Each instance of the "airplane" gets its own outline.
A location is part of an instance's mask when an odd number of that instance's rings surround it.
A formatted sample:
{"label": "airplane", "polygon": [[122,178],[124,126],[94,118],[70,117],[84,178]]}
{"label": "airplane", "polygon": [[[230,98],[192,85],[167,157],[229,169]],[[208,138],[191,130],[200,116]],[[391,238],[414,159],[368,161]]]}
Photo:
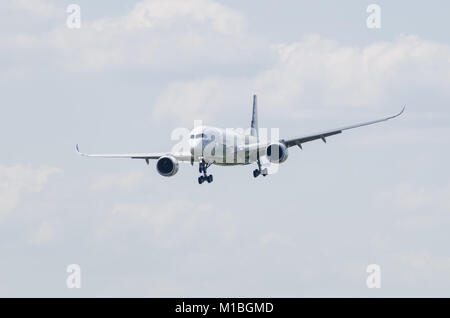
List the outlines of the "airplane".
{"label": "airplane", "polygon": [[288,148],[298,146],[301,150],[304,143],[321,139],[325,144],[328,137],[339,134],[346,130],[379,123],[399,116],[404,112],[405,107],[397,114],[379,119],[321,132],[293,138],[267,141],[260,138],[259,134],[257,108],[257,96],[253,94],[253,107],[251,124],[248,132],[243,133],[202,125],[195,127],[190,132],[189,145],[190,151],[180,152],[112,154],[88,154],[80,152],[78,143],[76,147],[77,154],[88,157],[144,159],[148,166],[150,160],[157,160],[156,165],[157,172],[161,175],[167,177],[174,176],[178,171],[180,162],[186,162],[192,165],[198,161],[200,176],[198,180],[199,185],[206,181],[210,184],[213,180],[213,176],[207,174],[207,169],[212,165],[234,166],[239,165],[257,164],[257,168],[252,172],[255,178],[260,175],[265,176],[269,174],[267,168],[263,168],[262,161],[264,157],[272,164],[280,164],[288,159]]}

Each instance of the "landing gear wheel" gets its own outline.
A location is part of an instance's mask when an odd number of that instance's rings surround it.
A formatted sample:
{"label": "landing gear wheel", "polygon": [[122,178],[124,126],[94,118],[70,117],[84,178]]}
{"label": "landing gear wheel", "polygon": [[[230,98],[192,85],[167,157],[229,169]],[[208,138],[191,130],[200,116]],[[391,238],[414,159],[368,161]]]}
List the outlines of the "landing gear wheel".
{"label": "landing gear wheel", "polygon": [[260,172],[263,177],[266,177],[268,175],[268,171],[267,168],[265,168],[260,171]]}
{"label": "landing gear wheel", "polygon": [[198,183],[201,184],[205,181],[209,182],[210,184],[213,180],[213,176],[211,175],[207,175],[207,170],[211,163],[207,163],[202,159],[200,163],[199,164],[199,173],[203,174],[198,178]]}
{"label": "landing gear wheel", "polygon": [[253,171],[253,175],[255,178],[259,176],[261,172],[259,171],[261,170],[256,169]]}

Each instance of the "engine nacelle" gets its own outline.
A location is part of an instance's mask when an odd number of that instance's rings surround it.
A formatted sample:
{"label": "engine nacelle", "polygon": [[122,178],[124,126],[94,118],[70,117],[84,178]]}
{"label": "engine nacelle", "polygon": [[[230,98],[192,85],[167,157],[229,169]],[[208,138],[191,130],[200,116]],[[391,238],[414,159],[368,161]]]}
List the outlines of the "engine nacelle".
{"label": "engine nacelle", "polygon": [[288,157],[288,150],[286,146],[284,144],[280,143],[270,144],[266,149],[266,155],[270,162],[275,163],[281,163],[285,161]]}
{"label": "engine nacelle", "polygon": [[179,166],[178,162],[174,157],[170,156],[163,156],[158,159],[156,166],[158,173],[163,176],[167,177],[175,175],[178,171]]}

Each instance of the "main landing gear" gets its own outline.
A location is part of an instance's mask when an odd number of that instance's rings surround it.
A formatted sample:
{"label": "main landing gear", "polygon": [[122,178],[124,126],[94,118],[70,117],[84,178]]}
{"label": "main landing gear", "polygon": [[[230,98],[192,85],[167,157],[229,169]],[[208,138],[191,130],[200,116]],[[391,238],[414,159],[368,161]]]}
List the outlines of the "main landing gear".
{"label": "main landing gear", "polygon": [[256,169],[253,171],[253,175],[255,178],[259,176],[260,175],[264,176],[264,177],[268,175],[267,169]]}
{"label": "main landing gear", "polygon": [[213,180],[213,176],[211,175],[207,175],[207,168],[212,164],[206,163],[203,159],[199,164],[199,173],[201,173],[204,175],[201,175],[198,179],[199,184],[201,184],[205,181],[209,182],[210,184]]}
{"label": "main landing gear", "polygon": [[258,177],[260,174],[265,177],[268,173],[267,168],[262,169],[261,165],[260,156],[259,158],[259,153],[258,151],[257,157],[257,161],[258,169],[255,169],[253,172],[253,174],[254,178]]}

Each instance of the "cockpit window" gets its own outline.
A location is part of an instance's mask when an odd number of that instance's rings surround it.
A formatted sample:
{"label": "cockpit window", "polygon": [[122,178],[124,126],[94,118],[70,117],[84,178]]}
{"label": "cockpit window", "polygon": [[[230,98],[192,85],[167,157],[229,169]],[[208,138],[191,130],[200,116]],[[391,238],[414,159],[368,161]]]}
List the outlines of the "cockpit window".
{"label": "cockpit window", "polygon": [[[207,139],[208,137],[205,133],[201,133],[199,134],[193,135],[195,134],[190,135],[190,138],[193,139],[199,139],[197,138]],[[213,136],[211,136],[213,140],[214,139]]]}

